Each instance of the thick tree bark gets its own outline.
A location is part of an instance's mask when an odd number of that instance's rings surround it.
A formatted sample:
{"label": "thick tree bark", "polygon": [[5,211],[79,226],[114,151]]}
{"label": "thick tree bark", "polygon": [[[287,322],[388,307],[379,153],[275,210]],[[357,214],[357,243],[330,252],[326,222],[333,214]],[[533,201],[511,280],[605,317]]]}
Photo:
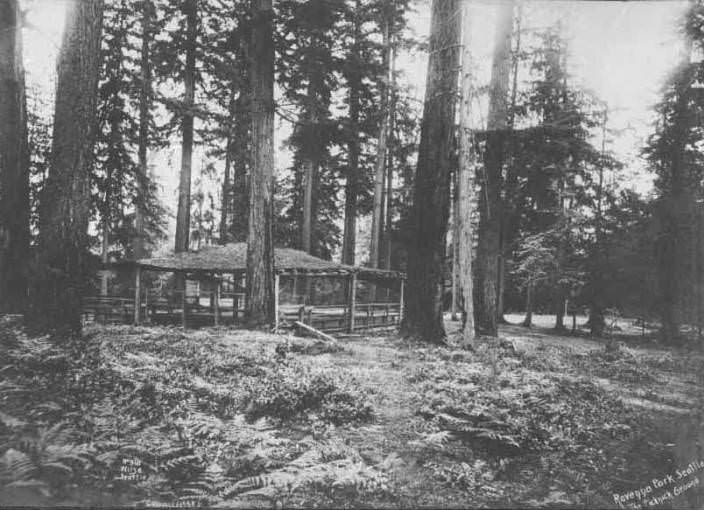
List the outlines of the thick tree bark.
{"label": "thick tree bark", "polygon": [[184,112],[182,122],[182,152],[179,188],[175,243],[175,252],[181,252],[188,251],[189,247],[190,225],[190,211],[192,159],[194,132],[194,117],[192,109],[194,105],[195,87],[197,28],[197,5],[195,0],[184,0],[183,9],[186,16],[186,62],[184,72],[184,78],[185,92],[183,104]]}
{"label": "thick tree bark", "polygon": [[139,106],[138,180],[135,214],[135,235],[132,245],[134,258],[139,259],[147,256],[145,246],[146,242],[145,219],[146,214],[145,210],[148,192],[148,167],[147,152],[149,144],[149,129],[152,87],[151,53],[150,48],[152,34],[151,21],[153,10],[152,2],[145,0],[142,5],[142,16],[141,20],[142,30],[141,60],[140,64],[141,82]]}
{"label": "thick tree bark", "polygon": [[251,80],[253,93],[252,108],[252,133],[253,151],[252,160],[253,166],[250,179],[249,208],[249,232],[247,248],[246,303],[246,313],[249,326],[260,326],[274,323],[274,269],[273,216],[274,154],[274,57],[272,0],[255,0],[252,24],[253,29],[252,38]]}
{"label": "thick tree bark", "polygon": [[457,175],[455,230],[457,241],[454,261],[458,266],[456,273],[458,292],[462,297],[463,308],[462,343],[468,347],[475,347],[475,324],[474,319],[472,257],[473,243],[472,217],[474,202],[474,172],[476,155],[474,147],[471,125],[472,79],[470,72],[472,62],[470,48],[471,20],[469,13],[469,2],[464,2],[462,13],[462,35],[463,41],[462,56],[461,100],[459,122],[459,151]]}
{"label": "thick tree bark", "polygon": [[372,221],[372,229],[370,239],[369,265],[374,268],[379,267],[380,257],[380,247],[383,217],[382,217],[385,171],[387,160],[387,142],[390,117],[389,98],[390,88],[389,71],[392,50],[390,42],[390,20],[387,16],[385,23],[382,43],[385,49],[384,64],[384,77],[380,86],[381,96],[381,102],[380,109],[382,118],[380,127],[376,159],[373,198]]}
{"label": "thick tree bark", "polygon": [[477,333],[489,336],[498,336],[498,317],[497,298],[498,268],[500,252],[502,171],[504,165],[508,122],[508,96],[511,65],[511,41],[513,21],[513,3],[506,2],[500,4],[499,17],[496,33],[490,89],[489,116],[487,126],[488,131],[485,155],[484,167],[480,172],[482,187],[479,199],[479,208],[480,214],[478,231],[477,266],[477,284],[475,288],[475,314]]}
{"label": "thick tree bark", "polygon": [[20,313],[24,310],[27,294],[27,263],[29,256],[29,165],[25,86],[21,31],[21,14],[17,0],[0,0],[0,312]]}
{"label": "thick tree bark", "polygon": [[432,4],[431,27],[428,70],[417,169],[414,184],[414,199],[411,212],[412,230],[409,234],[408,259],[408,287],[403,326],[405,334],[418,337],[431,342],[442,342],[445,337],[442,300],[446,234],[450,207],[450,186],[456,105],[457,79],[457,69],[459,62],[460,18],[458,14],[461,3],[457,0],[434,0]]}
{"label": "thick tree bark", "polygon": [[66,24],[58,64],[58,79],[50,172],[41,199],[37,265],[31,287],[31,304],[27,324],[30,328],[40,331],[76,336],[81,333],[81,299],[88,276],[86,271],[89,243],[87,230],[90,213],[90,175],[96,126],[95,113],[96,109],[103,11],[103,0],[73,0],[67,4]]}

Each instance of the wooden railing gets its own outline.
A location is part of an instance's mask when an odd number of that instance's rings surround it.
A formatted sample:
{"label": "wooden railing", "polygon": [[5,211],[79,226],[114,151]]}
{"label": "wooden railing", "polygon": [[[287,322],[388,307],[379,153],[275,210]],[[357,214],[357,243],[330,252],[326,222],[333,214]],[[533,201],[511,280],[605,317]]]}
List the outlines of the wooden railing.
{"label": "wooden railing", "polygon": [[131,323],[134,318],[134,299],[118,297],[100,296],[95,297],[87,297],[82,299],[82,319],[86,322],[95,322],[109,324],[114,324]]}
{"label": "wooden railing", "polygon": [[[194,327],[236,324],[241,322],[244,317],[244,293],[202,293],[198,296],[184,296],[184,291],[174,291],[164,292],[144,292],[140,299],[139,319],[141,323],[167,324]],[[349,332],[396,326],[401,322],[401,306],[398,302],[355,303],[353,308],[346,304],[309,306],[294,304],[283,304],[279,306],[279,320],[292,324],[298,321],[327,333]],[[131,324],[135,322],[134,298],[98,296],[83,298],[83,320],[110,324],[123,323]],[[350,316],[353,309],[354,317]]]}
{"label": "wooden railing", "polygon": [[241,321],[244,315],[244,293],[218,293],[214,291],[206,293],[202,293],[197,296],[184,296],[182,291],[174,290],[167,293],[150,293],[147,297],[148,320],[155,323],[184,325],[188,327],[195,327],[209,325],[218,325],[235,324]]}
{"label": "wooden railing", "polygon": [[280,305],[280,318],[287,322],[292,323],[298,321],[327,333],[331,333],[349,331],[349,332],[395,326],[399,324],[401,316],[400,303],[355,303],[354,312],[354,321],[351,322],[350,307],[346,305],[320,305],[312,306]]}

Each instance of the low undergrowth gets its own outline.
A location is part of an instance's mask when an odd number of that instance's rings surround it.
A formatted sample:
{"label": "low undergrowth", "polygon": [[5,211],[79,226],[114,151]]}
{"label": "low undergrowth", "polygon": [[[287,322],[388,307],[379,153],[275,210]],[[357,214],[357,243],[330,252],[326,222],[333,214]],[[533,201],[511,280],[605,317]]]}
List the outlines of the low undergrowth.
{"label": "low undergrowth", "polygon": [[517,353],[510,343],[487,343],[474,352],[369,338],[341,347],[313,341],[246,332],[115,327],[90,330],[80,343],[57,345],[46,338],[27,338],[20,330],[0,326],[0,346],[5,354],[0,371],[0,505],[31,505],[289,507],[614,507],[613,495],[635,490],[654,477],[686,465],[701,428],[701,417],[658,415],[626,405],[619,391],[637,389],[643,398],[664,398],[659,382],[681,370],[698,368],[701,358],[684,360],[678,353],[595,350],[576,352],[558,347],[541,347]]}
{"label": "low undergrowth", "polygon": [[28,338],[18,331],[4,332],[2,339],[6,354],[0,386],[0,504],[118,504],[196,506],[223,504],[270,505],[326,485],[334,500],[335,494],[383,486],[384,472],[363,463],[354,449],[335,441],[335,427],[372,420],[374,412],[354,376],[333,368],[311,356],[303,360],[292,357],[290,343],[240,342],[226,346],[214,341],[196,341],[177,330],[114,328],[90,333],[78,344],[54,345],[48,338]]}
{"label": "low undergrowth", "polygon": [[626,406],[620,398],[597,385],[587,376],[596,373],[626,382],[655,380],[651,376],[638,376],[649,368],[631,355],[600,351],[574,356],[557,348],[539,349],[532,354],[515,353],[497,346],[485,346],[475,355],[462,357],[458,354],[406,370],[406,379],[417,394],[417,413],[429,426],[413,444],[417,454],[435,482],[448,489],[472,494],[478,506],[500,506],[613,507],[613,494],[629,487],[618,481],[624,479],[645,480],[662,471],[665,456],[657,460],[656,451],[662,454],[668,439],[652,441],[654,433],[651,417]]}

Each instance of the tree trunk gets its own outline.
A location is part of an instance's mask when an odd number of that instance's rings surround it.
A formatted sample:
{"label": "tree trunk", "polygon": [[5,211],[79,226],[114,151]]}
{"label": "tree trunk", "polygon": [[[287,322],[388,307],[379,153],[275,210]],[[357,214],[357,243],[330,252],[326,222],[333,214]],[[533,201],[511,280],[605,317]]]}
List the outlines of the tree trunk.
{"label": "tree trunk", "polygon": [[304,172],[303,179],[304,190],[303,213],[303,219],[301,233],[301,250],[307,253],[311,253],[311,247],[313,224],[313,201],[314,183],[316,171],[316,165],[312,159],[306,159],[303,163],[303,168]]}
{"label": "tree trunk", "polygon": [[533,295],[534,291],[533,284],[529,283],[527,287],[526,296],[526,314],[523,322],[523,326],[528,327],[532,327],[533,303]]}
{"label": "tree trunk", "polygon": [[90,213],[90,175],[96,126],[96,109],[103,11],[103,0],[82,1],[74,0],[67,4],[66,23],[58,64],[56,103],[50,172],[42,194],[37,266],[31,288],[31,307],[27,322],[28,326],[41,332],[53,331],[60,335],[79,336],[81,331],[81,300],[87,279],[86,268],[89,247],[88,224]]}
{"label": "tree trunk", "polygon": [[[312,253],[312,239],[315,228],[316,214],[315,208],[317,187],[316,183],[318,171],[319,145],[317,138],[318,131],[317,126],[319,121],[317,113],[316,94],[312,79],[308,87],[308,94],[304,114],[305,130],[302,168],[303,166],[303,203],[301,237],[301,250],[307,253]],[[306,285],[310,290],[310,284]]]}
{"label": "tree trunk", "polygon": [[479,200],[479,209],[480,213],[478,234],[477,263],[477,285],[475,289],[475,314],[477,331],[481,334],[489,336],[498,336],[498,315],[497,300],[498,266],[500,254],[501,208],[501,192],[503,165],[505,158],[505,144],[507,137],[508,113],[508,96],[511,65],[511,42],[513,19],[513,3],[501,3],[496,33],[490,89],[489,113],[487,126],[488,130],[484,166],[481,172],[482,184]]}
{"label": "tree trunk", "polygon": [[411,212],[412,230],[409,234],[408,259],[408,288],[403,326],[404,333],[433,342],[442,342],[445,337],[442,300],[446,234],[450,207],[450,181],[454,143],[454,123],[456,107],[457,69],[459,62],[460,19],[458,15],[460,4],[459,0],[432,0],[431,29],[427,80],[417,168],[414,184],[414,199]]}
{"label": "tree trunk", "polygon": [[[111,202],[110,186],[112,178],[112,167],[108,165],[106,176],[106,187],[103,206],[102,230],[101,247],[101,257],[102,267],[100,271],[100,279],[101,283],[100,292],[100,296],[107,296],[109,291],[109,273],[107,266],[109,259],[110,231],[110,200]],[[117,133],[114,120],[111,130],[111,138],[114,143]]]}
{"label": "tree trunk", "polygon": [[380,86],[381,96],[381,112],[382,118],[380,128],[376,159],[373,196],[372,227],[370,240],[369,265],[373,268],[379,267],[380,257],[380,247],[383,217],[382,216],[385,170],[387,159],[387,141],[390,115],[389,102],[390,83],[389,76],[389,68],[391,60],[390,27],[390,21],[387,16],[384,27],[383,40],[383,45],[385,49],[384,66],[384,77]]}
{"label": "tree trunk", "polygon": [[471,128],[472,80],[470,72],[472,61],[470,49],[471,19],[469,15],[469,2],[464,2],[462,13],[462,64],[461,97],[459,123],[459,153],[456,186],[455,233],[457,239],[454,263],[458,264],[457,277],[458,292],[462,297],[463,309],[462,344],[468,347],[475,347],[475,330],[473,296],[472,252],[473,244],[472,216],[474,201],[474,172],[476,155],[473,144],[473,134]]}
{"label": "tree trunk", "polygon": [[[393,163],[394,135],[396,111],[396,85],[395,81],[396,65],[396,59],[395,38],[391,39],[389,58],[390,62],[389,77],[390,88],[389,95],[389,121],[386,152],[387,154],[386,175],[385,210],[384,226],[382,240],[382,245],[383,253],[380,263],[380,267],[386,269],[391,269],[391,264],[392,242],[391,237],[392,231],[393,209]],[[391,290],[387,287],[387,294]]]}
{"label": "tree trunk", "polygon": [[252,100],[252,166],[249,189],[249,231],[247,247],[246,304],[247,322],[253,327],[274,323],[274,292],[273,199],[274,173],[274,70],[273,13],[272,0],[255,0],[253,7],[251,77],[253,95]]}
{"label": "tree trunk", "polygon": [[[232,193],[231,174],[231,161],[233,139],[233,129],[231,125],[228,125],[225,146],[225,164],[222,188],[221,193],[221,212],[219,230],[219,244],[224,245],[228,243],[228,231],[229,223],[228,219],[231,209],[230,205]],[[235,97],[236,91],[233,85],[230,93],[229,108],[230,123],[237,114],[235,111]]]}
{"label": "tree trunk", "polygon": [[233,85],[238,90],[234,108],[234,129],[230,157],[233,170],[233,176],[230,203],[231,215],[231,222],[228,226],[231,241],[240,242],[246,241],[248,233],[249,201],[249,190],[248,177],[251,166],[252,143],[251,136],[251,98],[250,65],[251,57],[249,51],[251,40],[251,27],[249,21],[241,17],[238,22],[237,33],[232,35],[237,38],[240,43],[235,55],[236,79]]}
{"label": "tree trunk", "polygon": [[564,331],[566,328],[564,323],[565,313],[565,300],[564,293],[561,288],[558,288],[557,294],[555,300],[555,311],[556,317],[555,330],[560,331]]}
{"label": "tree trunk", "polygon": [[231,153],[230,149],[231,143],[231,135],[228,134],[226,144],[225,164],[222,188],[221,191],[221,211],[219,229],[219,244],[224,245],[228,243],[228,217],[230,209],[231,185],[230,175],[231,173]]}
{"label": "tree trunk", "polygon": [[185,0],[183,9],[186,16],[186,63],[184,73],[185,94],[183,104],[184,112],[182,122],[182,152],[180,176],[175,243],[175,252],[183,252],[189,250],[190,224],[190,209],[192,160],[194,133],[194,117],[192,109],[194,105],[195,87],[197,27],[197,6],[195,0]]}
{"label": "tree trunk", "polygon": [[23,311],[26,305],[29,250],[29,161],[25,85],[21,30],[21,14],[17,0],[0,0],[0,312],[18,313]]}
{"label": "tree trunk", "polygon": [[358,170],[359,150],[358,142],[355,140],[348,143],[349,164],[348,173],[346,177],[345,190],[345,212],[343,241],[342,254],[342,264],[355,265],[356,235],[357,194],[358,180],[357,174]]}
{"label": "tree trunk", "polygon": [[[460,265],[460,239],[461,231],[460,226],[461,222],[460,213],[459,180],[460,179],[459,168],[455,171],[453,183],[454,183],[454,190],[452,198],[452,284],[451,321],[458,321],[460,285],[459,287]],[[459,136],[462,137],[464,130],[462,124],[460,124]],[[462,99],[461,108],[465,107],[464,99]],[[462,88],[464,85],[464,72],[463,77]],[[461,93],[464,95],[464,87]],[[463,52],[466,51],[463,46]],[[460,148],[462,143],[460,140]]]}
{"label": "tree trunk", "polygon": [[[354,42],[350,58],[352,71],[347,78],[349,90],[349,119],[348,164],[345,186],[345,211],[342,256],[342,264],[354,265],[355,261],[356,244],[358,185],[359,187],[359,158],[360,150],[359,127],[361,77],[357,69],[361,65],[358,46],[360,35],[360,23],[357,15],[355,15],[354,24]],[[361,2],[357,0],[355,4],[355,14],[360,12]]]}
{"label": "tree trunk", "polygon": [[[594,246],[591,263],[591,295],[589,311],[589,322],[591,335],[597,337],[601,337],[605,329],[604,308],[602,297],[603,288],[604,284],[603,279],[603,249],[604,245],[603,226],[603,194],[604,166],[602,161],[599,168],[599,175],[596,196],[597,205],[595,233],[596,246]],[[602,159],[605,155],[606,132],[607,122],[607,112],[605,109],[602,127],[602,145],[601,149]]]}
{"label": "tree trunk", "polygon": [[506,323],[504,318],[505,306],[506,260],[511,256],[511,247],[517,234],[518,219],[516,217],[518,213],[516,201],[518,192],[518,169],[513,168],[515,149],[515,110],[517,98],[519,58],[521,47],[521,20],[522,12],[519,4],[517,9],[516,22],[514,29],[516,43],[512,56],[512,73],[511,100],[508,115],[509,141],[508,139],[506,174],[503,197],[500,238],[500,256],[498,270],[498,281],[497,314],[499,323]]}
{"label": "tree trunk", "polygon": [[145,221],[148,190],[148,168],[147,153],[149,142],[149,128],[152,90],[152,76],[150,54],[150,46],[152,34],[151,21],[153,6],[151,1],[144,1],[142,5],[142,29],[141,64],[141,84],[139,106],[139,132],[138,155],[139,163],[138,172],[137,195],[135,213],[135,235],[133,241],[133,258],[139,259],[147,256],[145,246],[146,242]]}

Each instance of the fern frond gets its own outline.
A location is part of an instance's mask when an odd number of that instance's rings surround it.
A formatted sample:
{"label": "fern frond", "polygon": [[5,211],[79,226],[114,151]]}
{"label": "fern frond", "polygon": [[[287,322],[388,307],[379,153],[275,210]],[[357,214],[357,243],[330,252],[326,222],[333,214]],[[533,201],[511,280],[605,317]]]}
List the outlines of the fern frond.
{"label": "fern frond", "polygon": [[11,448],[6,451],[0,459],[0,478],[7,480],[20,481],[30,479],[36,473],[37,468],[29,456],[25,453]]}

